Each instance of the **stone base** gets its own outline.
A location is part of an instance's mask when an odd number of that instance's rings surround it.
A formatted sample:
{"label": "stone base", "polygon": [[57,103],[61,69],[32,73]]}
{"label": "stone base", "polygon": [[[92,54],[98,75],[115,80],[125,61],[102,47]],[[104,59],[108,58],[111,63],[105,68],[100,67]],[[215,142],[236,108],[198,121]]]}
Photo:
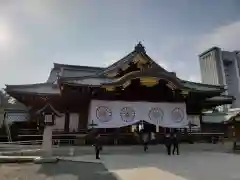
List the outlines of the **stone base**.
{"label": "stone base", "polygon": [[52,126],[45,126],[43,135],[42,150],[46,153],[43,153],[47,156],[51,156],[52,152]]}

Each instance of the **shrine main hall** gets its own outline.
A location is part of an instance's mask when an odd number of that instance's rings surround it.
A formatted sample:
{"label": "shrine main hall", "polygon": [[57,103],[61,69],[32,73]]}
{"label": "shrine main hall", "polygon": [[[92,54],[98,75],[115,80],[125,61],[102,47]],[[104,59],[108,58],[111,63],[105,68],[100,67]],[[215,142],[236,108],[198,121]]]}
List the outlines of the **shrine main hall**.
{"label": "shrine main hall", "polygon": [[53,128],[53,134],[65,134],[69,133],[76,134],[83,134],[89,132],[89,129],[94,129],[103,133],[121,132],[130,133],[136,130],[137,125],[142,124],[146,127],[155,132],[163,132],[165,128],[187,128],[192,122],[201,128],[201,117],[203,111],[222,105],[232,103],[233,98],[223,95],[226,89],[222,86],[202,84],[181,79],[173,72],[169,72],[158,64],[147,54],[145,49],[140,42],[131,52],[119,60],[107,67],[91,67],[87,66],[59,64],[55,63],[46,82],[37,84],[15,85],[6,85],[6,92],[23,104],[28,108],[29,117],[28,122],[34,123],[40,132],[45,123],[41,114],[50,110],[57,114]]}

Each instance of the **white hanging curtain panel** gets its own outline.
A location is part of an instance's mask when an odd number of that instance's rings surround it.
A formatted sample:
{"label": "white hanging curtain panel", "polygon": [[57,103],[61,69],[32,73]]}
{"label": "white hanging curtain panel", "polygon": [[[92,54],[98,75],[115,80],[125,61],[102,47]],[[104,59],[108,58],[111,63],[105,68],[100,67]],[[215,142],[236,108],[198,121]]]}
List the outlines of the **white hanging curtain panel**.
{"label": "white hanging curtain panel", "polygon": [[88,120],[89,128],[115,128],[122,127],[130,125],[135,124],[142,120],[152,124],[164,127],[173,128],[183,128],[188,124],[188,120],[186,112],[186,107],[185,103],[161,103],[139,102],[115,101],[92,100],[90,104]]}

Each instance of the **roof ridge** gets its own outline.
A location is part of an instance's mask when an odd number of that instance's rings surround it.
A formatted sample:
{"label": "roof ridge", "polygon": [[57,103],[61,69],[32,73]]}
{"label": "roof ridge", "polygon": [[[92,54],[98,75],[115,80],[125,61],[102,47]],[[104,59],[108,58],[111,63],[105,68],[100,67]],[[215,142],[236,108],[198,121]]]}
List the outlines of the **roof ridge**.
{"label": "roof ridge", "polygon": [[116,62],[109,66],[99,73],[96,74],[102,75],[102,74],[110,71],[114,69],[114,67],[115,67],[122,61],[125,59],[127,59],[123,62],[122,63],[122,64],[128,61],[129,56],[133,56],[140,55],[148,59],[153,63],[155,67],[151,67],[154,68],[159,68],[163,71],[168,73],[172,73],[168,71],[161,66],[156,62],[148,55],[146,54],[148,53],[142,52],[138,52],[135,50],[131,52]]}
{"label": "roof ridge", "polygon": [[[155,67],[160,68],[165,72],[169,73],[173,73],[169,71],[168,71],[160,65],[154,60],[146,53],[141,53],[142,56],[146,56],[146,58],[150,59],[155,65]],[[153,66],[153,68],[154,68],[154,67]]]}
{"label": "roof ridge", "polygon": [[86,76],[72,77],[60,77],[60,81],[63,80],[63,81],[68,80],[78,80],[90,78],[105,79],[115,79],[113,78],[108,77],[108,78],[100,76],[94,75],[88,75],[90,76]]}
{"label": "roof ridge", "polygon": [[52,63],[54,64],[54,68],[63,68],[61,67],[66,68],[72,68],[73,69],[84,68],[99,69],[100,70],[105,68],[103,67],[97,67],[93,66],[81,65],[74,65],[66,64],[56,63]]}
{"label": "roof ridge", "polygon": [[50,83],[44,82],[46,83],[42,83],[28,84],[14,85],[6,85],[8,84],[4,85],[7,87],[5,88],[11,88],[22,87],[26,87],[39,86],[44,85],[48,86],[46,85],[57,86],[55,84],[51,83]]}
{"label": "roof ridge", "polygon": [[108,66],[101,72],[100,73],[100,74],[106,72],[110,70],[112,70],[112,68],[118,64],[124,59],[125,59],[130,56],[134,54],[135,53],[137,53],[135,49],[134,51],[131,52],[126,55],[125,56],[114,63]]}

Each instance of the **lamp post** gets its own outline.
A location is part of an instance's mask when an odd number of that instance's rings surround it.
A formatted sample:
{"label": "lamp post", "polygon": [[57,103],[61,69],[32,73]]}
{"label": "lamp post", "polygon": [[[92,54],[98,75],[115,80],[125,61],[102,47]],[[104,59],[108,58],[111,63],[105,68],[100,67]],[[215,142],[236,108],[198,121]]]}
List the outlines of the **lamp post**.
{"label": "lamp post", "polygon": [[95,132],[93,130],[95,126],[97,126],[96,122],[95,124],[94,121],[93,119],[89,125],[91,129],[89,132],[89,136],[90,134],[92,138],[92,135],[95,136],[93,133]]}
{"label": "lamp post", "polygon": [[55,109],[54,108],[51,104],[47,103],[44,107],[36,112],[38,114],[42,115],[44,119],[44,130],[43,135],[42,148],[46,154],[47,155],[51,155],[52,153],[52,129],[55,123],[55,120],[56,116],[60,117],[60,113]]}
{"label": "lamp post", "polygon": [[51,155],[52,153],[52,127],[55,123],[55,115],[52,113],[43,113],[44,119],[44,126],[45,124],[43,136],[42,148],[45,152],[47,155]]}

